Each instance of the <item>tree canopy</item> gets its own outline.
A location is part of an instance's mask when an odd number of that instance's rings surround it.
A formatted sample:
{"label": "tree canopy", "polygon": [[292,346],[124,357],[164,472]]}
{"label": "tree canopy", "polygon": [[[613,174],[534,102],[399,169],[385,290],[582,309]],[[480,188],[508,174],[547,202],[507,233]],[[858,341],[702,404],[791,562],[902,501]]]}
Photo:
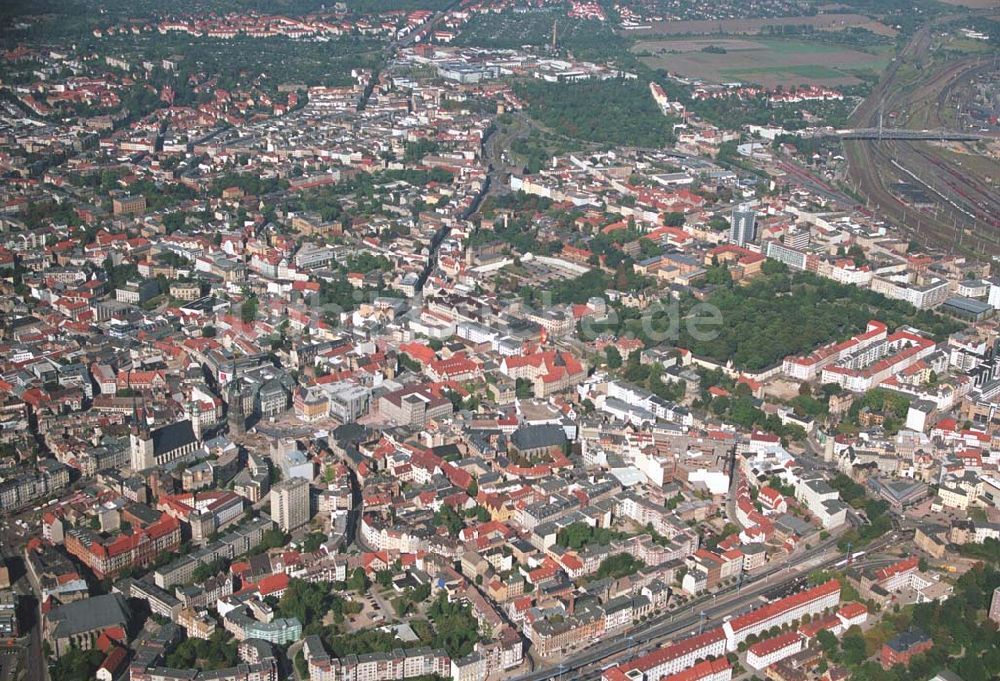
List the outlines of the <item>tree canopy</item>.
{"label": "tree canopy", "polygon": [[645,562],[630,555],[625,553],[621,553],[610,556],[602,561],[595,575],[597,579],[611,578],[616,579],[633,574],[645,567]]}
{"label": "tree canopy", "polygon": [[[938,340],[964,327],[962,323],[928,311],[919,311],[908,303],[890,299],[866,289],[842,284],[805,272],[790,275],[781,271],[757,277],[744,287],[724,286],[712,293],[706,301],[720,310],[723,323],[714,329],[716,337],[708,339],[692,337],[685,324],[681,324],[679,346],[691,350],[695,355],[723,363],[731,361],[737,369],[755,372],[775,365],[786,357],[807,354],[824,344],[845,339],[862,331],[871,319],[883,321],[892,329],[905,325],[912,325]],[[689,297],[682,306],[682,319],[698,301]]]}
{"label": "tree canopy", "polygon": [[530,115],[547,127],[569,137],[593,142],[627,146],[662,147],[674,139],[672,124],[676,121],[664,116],[652,98],[646,82],[638,80],[610,79],[589,81],[581,83],[549,83],[535,80],[519,83],[516,87],[517,95],[528,102]]}
{"label": "tree canopy", "polygon": [[582,522],[575,522],[559,530],[556,536],[556,543],[569,549],[578,550],[592,544],[597,545],[607,545],[613,541],[630,537],[628,533],[616,531],[611,529],[594,527]]}
{"label": "tree canopy", "polygon": [[219,629],[211,635],[210,639],[189,638],[180,643],[166,658],[166,666],[184,669],[192,669],[197,668],[205,670],[221,669],[235,666],[239,660],[237,646],[226,631]]}

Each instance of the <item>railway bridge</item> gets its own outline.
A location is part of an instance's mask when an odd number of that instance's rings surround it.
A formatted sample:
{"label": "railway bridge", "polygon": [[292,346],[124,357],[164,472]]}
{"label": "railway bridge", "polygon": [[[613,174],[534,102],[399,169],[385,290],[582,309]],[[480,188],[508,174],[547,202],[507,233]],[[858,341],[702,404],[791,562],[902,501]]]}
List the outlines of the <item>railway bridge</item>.
{"label": "railway bridge", "polygon": [[941,129],[925,130],[915,130],[895,128],[876,128],[847,129],[834,131],[828,135],[847,140],[890,140],[913,141],[925,140],[938,141],[974,141],[991,138],[989,136],[981,133],[959,132]]}

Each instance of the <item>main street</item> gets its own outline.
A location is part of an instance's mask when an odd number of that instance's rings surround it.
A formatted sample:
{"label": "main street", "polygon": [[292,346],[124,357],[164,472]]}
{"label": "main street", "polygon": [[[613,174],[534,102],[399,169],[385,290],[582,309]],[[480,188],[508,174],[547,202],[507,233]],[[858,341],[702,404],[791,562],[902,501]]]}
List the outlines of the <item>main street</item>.
{"label": "main street", "polygon": [[[741,584],[727,587],[714,594],[696,599],[687,605],[684,612],[661,615],[626,635],[621,635],[585,649],[552,666],[516,677],[514,681],[543,681],[547,679],[560,679],[565,675],[572,673],[568,678],[579,679],[599,678],[603,667],[610,663],[619,662],[619,657],[631,657],[645,652],[661,645],[669,639],[681,639],[702,629],[720,626],[724,619],[763,605],[759,599],[763,595],[796,588],[811,572],[832,568],[847,558],[835,548],[836,537],[831,537],[806,554],[795,564],[788,562],[772,565],[760,574],[746,579]],[[867,546],[868,552],[876,551],[896,541],[898,536],[893,533]],[[856,566],[878,565],[889,561],[868,559]]]}
{"label": "main street", "polygon": [[17,599],[17,609],[21,636],[13,647],[4,650],[0,673],[0,681],[16,678],[9,674],[18,667],[26,681],[45,681],[47,677],[47,670],[43,653],[41,635],[39,600],[34,591],[26,572],[27,566],[19,552],[22,543],[18,541],[0,542],[0,561],[8,568],[13,590]]}

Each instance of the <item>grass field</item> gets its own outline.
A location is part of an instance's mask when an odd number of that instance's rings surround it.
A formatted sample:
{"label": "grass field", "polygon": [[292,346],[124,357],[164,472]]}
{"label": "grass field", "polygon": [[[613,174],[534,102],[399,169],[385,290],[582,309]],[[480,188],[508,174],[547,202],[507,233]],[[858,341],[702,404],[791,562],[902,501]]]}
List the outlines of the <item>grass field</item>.
{"label": "grass field", "polygon": [[[891,49],[887,47],[861,49],[793,39],[711,38],[641,40],[632,50],[650,67],[669,71],[683,76],[717,83],[737,81],[757,83],[768,87],[812,84],[829,86],[858,84],[862,80],[859,76],[878,75],[891,58]],[[725,51],[703,51],[705,47],[718,48]]]}
{"label": "grass field", "polygon": [[954,142],[950,143],[936,143],[932,144],[939,149],[938,153],[941,158],[965,169],[971,174],[981,178],[988,178],[994,187],[1000,184],[1000,142],[991,141],[978,143],[973,145]]}
{"label": "grass field", "polygon": [[997,7],[996,0],[942,0],[945,4],[968,7],[974,9],[988,9]]}
{"label": "grass field", "polygon": [[967,54],[991,54],[996,49],[987,41],[967,38],[958,33],[948,34],[948,35],[936,38],[935,43],[935,48],[958,53]]}

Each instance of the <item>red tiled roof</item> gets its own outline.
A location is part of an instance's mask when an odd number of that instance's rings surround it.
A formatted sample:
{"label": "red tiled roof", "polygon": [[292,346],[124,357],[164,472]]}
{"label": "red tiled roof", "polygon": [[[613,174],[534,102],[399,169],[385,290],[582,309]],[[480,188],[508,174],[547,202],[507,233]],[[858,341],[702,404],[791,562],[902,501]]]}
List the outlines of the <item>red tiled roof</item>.
{"label": "red tiled roof", "polygon": [[878,581],[882,581],[904,572],[918,569],[919,562],[917,557],[910,557],[879,570],[876,574]]}
{"label": "red tiled roof", "polygon": [[759,657],[762,657],[795,644],[801,641],[801,637],[797,631],[790,631],[783,634],[760,641],[750,646],[748,650]]}
{"label": "red tiled roof", "polygon": [[714,678],[714,675],[718,674],[731,666],[727,659],[723,658],[718,658],[714,660],[705,660],[687,669],[668,676],[662,677],[660,681],[699,681],[706,678]]}
{"label": "red tiled roof", "polygon": [[622,672],[626,673],[632,670],[640,670],[644,671],[653,668],[671,660],[681,657],[693,651],[702,649],[726,639],[726,635],[721,627],[713,629],[702,634],[690,637],[661,648],[619,667]]}
{"label": "red tiled roof", "polygon": [[111,673],[113,677],[126,659],[127,659],[127,653],[124,647],[115,646],[108,655],[101,665],[101,669],[104,669]]}
{"label": "red tiled roof", "polygon": [[420,343],[412,342],[399,345],[399,351],[407,355],[422,364],[427,364],[435,360],[436,354],[433,349],[426,345]]}
{"label": "red tiled roof", "polygon": [[733,632],[739,632],[743,630],[805,604],[833,593],[839,592],[840,584],[838,580],[832,579],[825,583],[812,588],[775,601],[744,615],[733,618],[728,622]]}
{"label": "red tiled roof", "polygon": [[844,604],[838,611],[838,614],[847,619],[853,619],[868,612],[867,606],[859,602],[852,601]]}
{"label": "red tiled roof", "polygon": [[289,576],[285,572],[267,576],[256,583],[256,587],[260,594],[264,596],[284,590],[288,587],[289,581]]}

